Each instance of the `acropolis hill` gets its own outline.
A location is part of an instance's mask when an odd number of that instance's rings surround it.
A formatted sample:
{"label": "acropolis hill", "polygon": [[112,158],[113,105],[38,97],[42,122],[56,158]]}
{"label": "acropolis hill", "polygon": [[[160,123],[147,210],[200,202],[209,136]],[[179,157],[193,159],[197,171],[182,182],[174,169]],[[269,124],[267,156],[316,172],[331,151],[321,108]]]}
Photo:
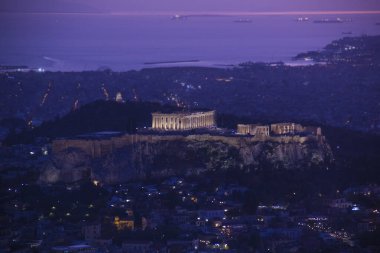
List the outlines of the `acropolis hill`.
{"label": "acropolis hill", "polygon": [[68,138],[57,139],[53,141],[52,146],[54,157],[54,164],[42,173],[41,180],[45,182],[62,181],[75,181],[81,179],[84,175],[88,175],[92,178],[109,183],[115,183],[136,178],[140,178],[198,173],[206,170],[239,168],[254,169],[289,169],[304,168],[328,164],[333,160],[331,150],[322,133],[320,128],[312,127],[306,127],[293,123],[286,123],[267,125],[238,125],[237,132],[227,134],[216,126],[214,110],[209,112],[179,113],[153,113],[152,128],[135,134],[127,134],[111,132],[103,132]]}
{"label": "acropolis hill", "polygon": [[[263,142],[286,143],[304,143],[309,141],[324,142],[324,138],[321,133],[321,129],[317,127],[304,127],[299,124],[291,123],[283,123],[267,125],[247,124],[239,124],[237,127],[237,134],[231,135],[221,135],[216,127],[215,116],[215,111],[207,112],[183,113],[172,113],[168,114],[160,113],[152,113],[152,127],[150,130],[140,134],[125,134],[109,132],[96,133],[70,138],[58,139],[53,141],[53,152],[56,154],[70,148],[76,148],[80,149],[93,158],[110,154],[127,145],[134,145],[141,142],[150,143],[158,143],[163,141],[170,142],[190,142],[194,141],[199,142],[222,142],[237,148],[241,148],[251,143]],[[199,134],[193,134],[185,130],[203,129],[208,131]]]}

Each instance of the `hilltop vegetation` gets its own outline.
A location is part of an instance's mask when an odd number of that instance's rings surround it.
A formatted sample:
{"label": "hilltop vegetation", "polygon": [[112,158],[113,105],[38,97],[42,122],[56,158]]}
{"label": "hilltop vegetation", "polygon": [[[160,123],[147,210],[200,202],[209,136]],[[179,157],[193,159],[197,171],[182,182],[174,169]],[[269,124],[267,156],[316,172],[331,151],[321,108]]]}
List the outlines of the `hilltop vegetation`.
{"label": "hilltop vegetation", "polygon": [[131,133],[135,133],[138,128],[150,127],[151,121],[151,113],[156,111],[167,112],[175,112],[183,109],[177,107],[150,102],[132,102],[120,103],[112,101],[104,101],[100,100],[89,104],[85,105],[77,110],[74,110],[61,117],[57,117],[52,120],[44,122],[39,126],[32,129],[25,128],[21,133],[12,133],[6,138],[5,143],[11,144],[20,143],[29,143],[34,142],[36,138],[44,137],[49,138],[53,138],[71,136],[94,132],[107,131],[117,131]]}

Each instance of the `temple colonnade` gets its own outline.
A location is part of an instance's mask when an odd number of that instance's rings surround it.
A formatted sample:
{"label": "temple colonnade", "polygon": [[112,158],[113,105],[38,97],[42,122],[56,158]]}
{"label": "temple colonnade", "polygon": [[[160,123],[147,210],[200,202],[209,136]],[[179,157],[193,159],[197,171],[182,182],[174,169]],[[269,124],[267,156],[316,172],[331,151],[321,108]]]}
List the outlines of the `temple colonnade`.
{"label": "temple colonnade", "polygon": [[215,111],[209,111],[205,112],[180,113],[172,113],[168,114],[162,113],[152,113],[152,129],[159,130],[187,130],[201,128],[208,128],[216,126],[215,119]]}

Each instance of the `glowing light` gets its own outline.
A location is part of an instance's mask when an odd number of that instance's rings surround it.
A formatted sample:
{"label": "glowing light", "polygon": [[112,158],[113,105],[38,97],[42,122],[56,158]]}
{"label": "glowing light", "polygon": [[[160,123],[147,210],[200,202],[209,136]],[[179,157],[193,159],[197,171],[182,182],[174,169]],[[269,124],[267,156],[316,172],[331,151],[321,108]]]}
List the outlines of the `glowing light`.
{"label": "glowing light", "polygon": [[52,87],[52,84],[50,83],[49,82],[48,87],[46,91],[43,96],[42,100],[40,104],[41,107],[44,105],[47,99]]}
{"label": "glowing light", "polygon": [[117,92],[115,99],[116,102],[120,103],[124,102],[121,92]]}
{"label": "glowing light", "polygon": [[101,89],[105,97],[105,100],[109,100],[109,94],[107,90],[104,85],[103,83]]}
{"label": "glowing light", "polygon": [[79,101],[80,100],[76,99],[73,105],[73,110],[76,111],[79,107]]}
{"label": "glowing light", "polygon": [[352,211],[358,211],[361,209],[359,207],[354,205],[352,208]]}

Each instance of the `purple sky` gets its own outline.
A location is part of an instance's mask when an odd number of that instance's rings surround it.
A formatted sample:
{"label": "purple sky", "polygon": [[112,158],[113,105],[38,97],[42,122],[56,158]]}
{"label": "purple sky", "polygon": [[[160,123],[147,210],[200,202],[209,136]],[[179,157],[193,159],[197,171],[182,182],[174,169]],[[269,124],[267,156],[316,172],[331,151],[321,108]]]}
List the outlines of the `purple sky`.
{"label": "purple sky", "polygon": [[145,12],[153,13],[168,12],[228,12],[251,11],[255,12],[268,11],[314,11],[327,10],[331,11],[338,10],[380,10],[380,0],[0,0],[0,11],[7,12],[69,12]]}

